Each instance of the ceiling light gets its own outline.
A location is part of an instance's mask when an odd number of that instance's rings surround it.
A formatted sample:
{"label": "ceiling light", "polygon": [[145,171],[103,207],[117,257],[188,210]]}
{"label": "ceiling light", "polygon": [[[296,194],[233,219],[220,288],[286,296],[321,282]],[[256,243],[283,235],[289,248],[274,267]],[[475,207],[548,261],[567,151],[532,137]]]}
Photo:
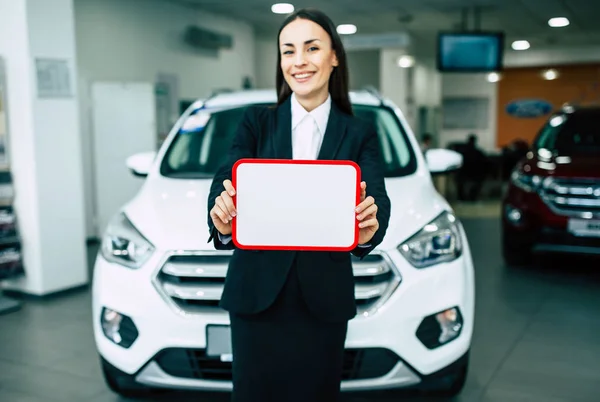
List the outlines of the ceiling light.
{"label": "ceiling light", "polygon": [[398,59],[397,64],[399,67],[404,68],[409,68],[413,66],[415,62],[415,61],[414,57],[407,55],[403,55]]}
{"label": "ceiling light", "polygon": [[501,77],[500,74],[494,72],[487,74],[487,81],[491,83],[495,83],[499,81]]}
{"label": "ceiling light", "polygon": [[544,79],[549,80],[553,80],[558,78],[558,71],[553,69],[547,69],[549,70],[545,70],[542,75]]}
{"label": "ceiling light", "polygon": [[354,34],[357,32],[357,28],[355,25],[351,24],[342,24],[337,26],[337,32],[340,34],[345,35]]}
{"label": "ceiling light", "polygon": [[271,10],[273,13],[278,14],[289,14],[293,12],[295,7],[291,4],[287,3],[277,3],[272,5]]}
{"label": "ceiling light", "polygon": [[530,48],[530,44],[528,41],[524,40],[517,40],[512,43],[512,49],[517,50],[526,50]]}
{"label": "ceiling light", "polygon": [[548,25],[551,27],[555,27],[555,28],[568,26],[571,22],[567,19],[569,18],[561,17],[554,17],[556,18],[552,18],[548,21]]}

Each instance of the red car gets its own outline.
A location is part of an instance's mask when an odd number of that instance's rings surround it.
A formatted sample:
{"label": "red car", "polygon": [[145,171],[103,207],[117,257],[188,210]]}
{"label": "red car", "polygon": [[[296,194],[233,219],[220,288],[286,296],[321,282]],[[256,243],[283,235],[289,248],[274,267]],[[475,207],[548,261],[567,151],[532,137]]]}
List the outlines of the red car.
{"label": "red car", "polygon": [[530,151],[516,166],[511,175],[509,187],[503,202],[502,226],[503,256],[508,265],[520,265],[529,263],[533,255],[539,253],[559,253],[600,255],[600,107],[573,108],[568,107],[551,115],[547,122],[538,134]]}

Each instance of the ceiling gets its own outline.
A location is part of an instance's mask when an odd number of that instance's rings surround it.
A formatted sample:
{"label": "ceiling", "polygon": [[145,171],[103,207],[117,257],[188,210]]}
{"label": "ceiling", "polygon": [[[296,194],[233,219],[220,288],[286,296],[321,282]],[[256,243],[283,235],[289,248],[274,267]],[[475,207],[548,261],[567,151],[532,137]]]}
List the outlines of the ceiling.
{"label": "ceiling", "polygon": [[[336,24],[351,23],[356,25],[359,33],[409,32],[418,45],[433,49],[437,31],[442,30],[452,30],[460,28],[464,9],[468,10],[467,29],[475,29],[474,9],[479,8],[479,27],[484,30],[500,30],[506,33],[507,48],[515,40],[524,39],[530,41],[532,49],[555,47],[600,45],[600,25],[598,21],[600,14],[600,0],[317,0],[278,0],[292,3],[298,9],[304,7],[317,7],[329,15]],[[270,10],[271,6],[277,0],[165,0],[173,3],[177,3],[218,14],[225,15],[251,23],[259,36],[274,36],[285,16],[273,14]],[[569,18],[571,25],[563,28],[552,28],[547,25],[547,19],[559,16]]]}

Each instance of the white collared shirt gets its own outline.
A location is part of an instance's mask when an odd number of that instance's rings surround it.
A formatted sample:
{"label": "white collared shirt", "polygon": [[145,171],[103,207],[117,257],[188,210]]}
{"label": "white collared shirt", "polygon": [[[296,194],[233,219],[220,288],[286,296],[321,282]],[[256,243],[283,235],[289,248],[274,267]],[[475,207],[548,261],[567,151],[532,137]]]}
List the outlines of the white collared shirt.
{"label": "white collared shirt", "polygon": [[325,102],[310,112],[307,112],[304,108],[298,101],[294,93],[292,93],[291,98],[292,141],[293,159],[313,160],[317,159],[327,126],[331,109],[331,97],[329,94]]}

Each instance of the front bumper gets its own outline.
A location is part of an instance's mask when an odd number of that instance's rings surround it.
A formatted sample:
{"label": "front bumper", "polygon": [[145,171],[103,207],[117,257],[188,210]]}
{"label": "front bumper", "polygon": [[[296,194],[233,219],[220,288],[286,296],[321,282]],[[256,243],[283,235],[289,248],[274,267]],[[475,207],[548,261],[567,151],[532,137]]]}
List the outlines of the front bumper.
{"label": "front bumper", "polygon": [[[536,193],[527,193],[512,187],[503,203],[503,213],[502,220],[505,245],[511,249],[532,251],[534,253],[550,253],[592,255],[600,255],[600,237],[577,236],[569,232],[569,216],[559,215],[549,208]],[[509,218],[510,211],[519,211],[520,219],[517,223]]]}
{"label": "front bumper", "polygon": [[[362,362],[368,361],[373,351],[383,351],[387,358],[380,358],[369,375],[349,370],[341,386],[343,391],[359,391],[397,388],[417,385],[426,377],[454,364],[466,354],[470,347],[474,312],[474,282],[470,251],[464,238],[465,249],[463,255],[453,262],[422,270],[413,269],[395,249],[388,254],[402,274],[402,283],[388,301],[377,311],[369,316],[358,316],[349,323],[346,345],[347,354],[363,354]],[[216,309],[211,313],[192,315],[179,314],[167,304],[151,283],[152,276],[161,260],[160,253],[156,253],[141,270],[133,270],[109,263],[99,256],[96,262],[93,285],[94,334],[99,353],[107,361],[121,371],[135,377],[138,382],[151,386],[212,391],[231,391],[230,363],[204,362],[219,373],[216,377],[179,372],[175,369],[186,370],[186,365],[198,368],[206,345],[206,325],[211,324],[229,324],[227,312]],[[455,306],[460,309],[464,322],[461,334],[458,338],[438,348],[429,350],[414,335],[424,317]],[[140,335],[129,349],[122,348],[104,336],[99,322],[103,306],[131,317]],[[170,366],[164,356],[175,350],[186,355],[184,364],[178,363]]]}
{"label": "front bumper", "polygon": [[[162,351],[135,375],[136,381],[145,385],[162,388],[199,389],[210,391],[231,391],[232,387],[231,380],[231,363],[226,363],[213,360],[207,367],[200,369],[199,364],[205,364],[209,361],[198,357],[204,355],[204,349],[167,349]],[[419,384],[421,379],[404,361],[396,361],[391,368],[384,375],[367,379],[347,379],[354,374],[359,374],[356,368],[346,367],[344,371],[344,380],[341,386],[343,391],[358,391],[384,389],[403,387]],[[178,355],[188,357],[183,365],[174,363],[182,361],[174,358],[171,364],[165,362],[167,354],[171,357]],[[208,374],[215,377],[222,377],[222,380],[209,380],[198,377]],[[346,353],[356,354],[351,350]]]}

